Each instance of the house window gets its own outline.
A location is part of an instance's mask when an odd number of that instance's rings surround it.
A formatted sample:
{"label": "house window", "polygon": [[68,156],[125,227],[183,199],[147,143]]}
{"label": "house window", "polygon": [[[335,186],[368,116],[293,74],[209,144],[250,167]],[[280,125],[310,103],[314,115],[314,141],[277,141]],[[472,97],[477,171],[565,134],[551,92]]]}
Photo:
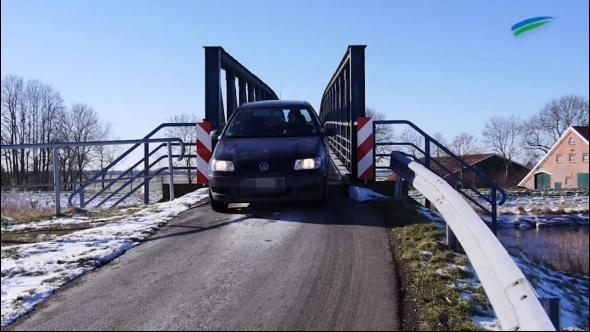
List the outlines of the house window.
{"label": "house window", "polygon": [[557,154],[556,157],[556,162],[559,163],[563,163],[563,159],[561,154]]}
{"label": "house window", "polygon": [[565,185],[567,186],[571,186],[572,184],[572,178],[570,177],[566,177],[565,180]]}
{"label": "house window", "polygon": [[588,153],[584,153],[583,156],[583,161],[584,163],[588,163],[589,161],[589,155]]}
{"label": "house window", "polygon": [[575,163],[576,161],[576,155],[574,154],[569,154],[569,162],[571,163]]}
{"label": "house window", "polygon": [[570,137],[568,141],[568,144],[571,145],[575,145],[576,143],[575,139],[572,137]]}

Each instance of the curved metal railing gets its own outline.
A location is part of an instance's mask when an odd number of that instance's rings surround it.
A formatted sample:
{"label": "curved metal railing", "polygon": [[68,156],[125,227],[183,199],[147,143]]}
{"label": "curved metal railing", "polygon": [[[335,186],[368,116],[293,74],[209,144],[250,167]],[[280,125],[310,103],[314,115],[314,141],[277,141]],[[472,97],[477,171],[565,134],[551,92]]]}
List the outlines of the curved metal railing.
{"label": "curved metal railing", "polygon": [[458,192],[454,189],[443,179],[420,163],[398,152],[391,152],[390,168],[410,183],[435,205],[461,244],[479,278],[503,330],[514,331],[518,330],[529,331],[554,331],[555,329],[537,297],[536,293],[524,275],[499,241],[481,221],[477,214]]}

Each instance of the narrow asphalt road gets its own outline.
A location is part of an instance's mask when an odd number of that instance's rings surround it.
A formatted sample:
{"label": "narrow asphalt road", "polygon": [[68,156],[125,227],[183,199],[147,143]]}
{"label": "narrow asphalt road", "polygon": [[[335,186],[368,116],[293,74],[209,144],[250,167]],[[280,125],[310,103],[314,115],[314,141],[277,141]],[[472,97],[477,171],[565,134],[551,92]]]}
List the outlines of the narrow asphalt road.
{"label": "narrow asphalt road", "polygon": [[321,208],[302,205],[258,206],[233,210],[226,214],[215,213],[207,204],[187,211],[174,219],[143,243],[107,265],[80,278],[58,291],[31,314],[8,327],[15,330],[184,330],[192,329],[223,330],[399,330],[398,286],[386,231],[376,213],[369,206],[351,201],[343,195],[332,194],[328,206]]}

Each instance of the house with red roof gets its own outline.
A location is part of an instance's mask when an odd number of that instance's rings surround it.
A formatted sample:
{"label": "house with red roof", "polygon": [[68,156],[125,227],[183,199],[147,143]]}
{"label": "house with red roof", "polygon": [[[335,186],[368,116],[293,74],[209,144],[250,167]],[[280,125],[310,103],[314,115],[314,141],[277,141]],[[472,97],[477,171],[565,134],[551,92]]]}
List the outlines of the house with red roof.
{"label": "house with red roof", "polygon": [[534,190],[561,189],[588,189],[589,185],[589,126],[572,126],[567,129],[539,163],[517,184],[519,186]]}

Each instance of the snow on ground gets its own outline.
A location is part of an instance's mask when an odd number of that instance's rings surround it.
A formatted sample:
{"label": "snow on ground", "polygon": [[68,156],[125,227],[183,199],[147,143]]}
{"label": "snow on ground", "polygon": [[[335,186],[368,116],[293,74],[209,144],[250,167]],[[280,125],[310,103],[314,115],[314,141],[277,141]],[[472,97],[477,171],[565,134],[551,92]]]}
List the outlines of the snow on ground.
{"label": "snow on ground", "polygon": [[[134,209],[132,215],[129,209],[122,209],[116,216],[100,220],[101,225],[96,227],[73,232],[66,235],[55,237],[47,241],[1,247],[1,325],[5,326],[30,310],[41,301],[50,295],[59,287],[77,277],[110,261],[136,245],[162,225],[193,205],[202,201],[208,196],[207,189],[203,188],[172,201],[149,205]],[[60,218],[29,224],[30,228],[42,228],[50,225],[89,222],[98,222],[87,219],[79,219],[73,218]],[[3,233],[19,230],[21,225],[5,224],[3,219],[2,228]]]}
{"label": "snow on ground", "polygon": [[[540,298],[560,298],[560,322],[562,330],[588,330],[589,322],[589,280],[587,276],[575,275],[555,270],[543,263],[534,260],[525,253],[519,250],[507,249],[511,256],[537,292]],[[472,317],[473,321],[481,326],[484,330],[500,330],[499,325],[492,311],[486,311],[482,309],[476,316]],[[432,221],[436,225],[440,227],[444,227],[444,219],[436,212],[420,207],[418,213]],[[472,273],[473,277],[472,284],[476,285],[480,283],[475,273]]]}
{"label": "snow on ground", "polygon": [[361,187],[351,186],[348,189],[349,197],[353,200],[360,202],[380,200],[388,200],[389,197],[376,192],[370,189]]}

